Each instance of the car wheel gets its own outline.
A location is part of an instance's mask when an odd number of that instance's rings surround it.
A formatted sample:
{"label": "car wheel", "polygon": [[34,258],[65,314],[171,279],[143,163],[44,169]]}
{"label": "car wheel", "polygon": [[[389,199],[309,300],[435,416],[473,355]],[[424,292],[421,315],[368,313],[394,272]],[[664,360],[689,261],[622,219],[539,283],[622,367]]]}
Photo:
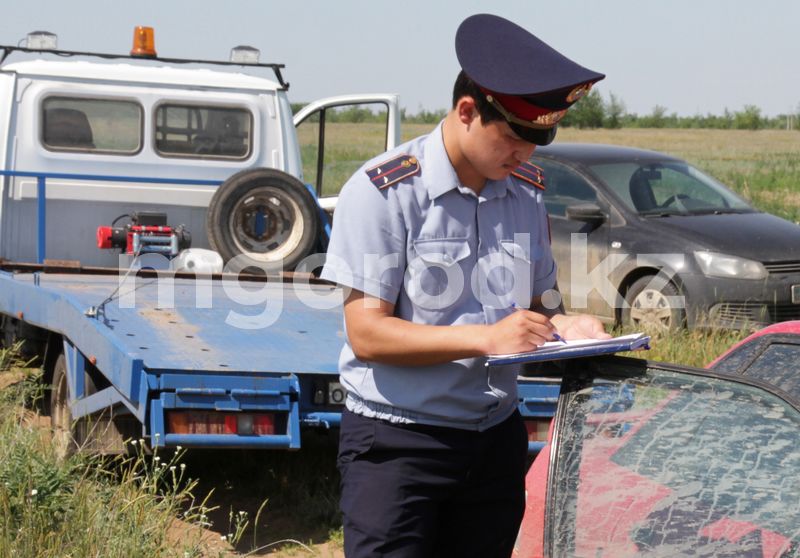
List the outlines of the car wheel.
{"label": "car wheel", "polygon": [[212,198],[207,215],[206,228],[211,247],[218,252],[226,262],[233,260],[229,267],[232,271],[250,270],[264,272],[292,270],[314,249],[318,236],[319,221],[317,204],[310,192],[298,179],[275,169],[260,168],[242,171],[232,176],[221,185]]}
{"label": "car wheel", "polygon": [[680,328],[684,325],[685,319],[684,304],[677,304],[677,299],[683,300],[676,285],[655,275],[646,275],[633,283],[627,291],[625,299],[627,303],[622,312],[622,324],[642,329],[661,330],[668,330]]}

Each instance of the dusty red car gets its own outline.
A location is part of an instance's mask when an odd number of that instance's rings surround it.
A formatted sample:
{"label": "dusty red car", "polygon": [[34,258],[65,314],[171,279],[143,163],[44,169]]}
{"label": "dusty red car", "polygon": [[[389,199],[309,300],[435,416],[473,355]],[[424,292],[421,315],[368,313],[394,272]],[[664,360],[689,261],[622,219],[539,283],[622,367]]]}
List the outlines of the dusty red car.
{"label": "dusty red car", "polygon": [[704,369],[616,357],[563,361],[562,390],[548,445],[536,458],[527,476],[527,509],[514,554],[520,558],[549,557],[736,557],[781,558],[800,556],[800,321],[776,324],[746,338]]}

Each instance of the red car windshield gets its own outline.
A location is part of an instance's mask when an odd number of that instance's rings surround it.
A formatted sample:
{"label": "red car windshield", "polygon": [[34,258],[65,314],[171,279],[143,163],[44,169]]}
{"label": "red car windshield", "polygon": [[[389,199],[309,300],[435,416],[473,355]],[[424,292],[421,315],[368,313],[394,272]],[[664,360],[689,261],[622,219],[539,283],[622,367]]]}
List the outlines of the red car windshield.
{"label": "red car windshield", "polygon": [[622,379],[598,378],[570,394],[566,411],[558,430],[554,476],[549,477],[548,537],[552,556],[603,557],[654,556],[744,556],[771,557],[800,556],[800,453],[797,449],[800,415],[794,405],[760,388],[728,379],[666,370],[648,369],[642,374]]}

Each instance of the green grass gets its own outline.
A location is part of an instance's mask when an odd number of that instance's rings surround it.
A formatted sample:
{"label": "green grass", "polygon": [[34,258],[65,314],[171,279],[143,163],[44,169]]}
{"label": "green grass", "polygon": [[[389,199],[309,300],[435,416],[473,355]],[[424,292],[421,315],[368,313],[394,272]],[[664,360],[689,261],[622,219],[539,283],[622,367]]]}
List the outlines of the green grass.
{"label": "green grass", "polygon": [[[682,330],[670,332],[651,332],[650,350],[625,353],[626,356],[654,361],[672,363],[702,368],[719,356],[735,343],[745,338],[752,332],[744,330],[740,331],[716,329],[698,330]],[[629,328],[623,328],[613,331],[619,335],[635,332]]]}
{"label": "green grass", "polygon": [[[62,460],[56,456],[49,431],[41,426],[37,416],[28,406],[42,394],[38,371],[28,369],[23,377],[14,368],[21,364],[13,349],[0,349],[0,379],[9,374],[16,374],[0,392],[0,537],[0,557],[37,558],[88,557],[129,558],[222,556],[225,548],[219,544],[210,545],[198,526],[208,519],[209,510],[205,502],[195,498],[196,481],[188,479],[181,452],[169,456],[145,455],[140,443],[132,443],[132,457],[107,460],[78,455]],[[234,543],[246,527],[247,517],[238,517],[231,523],[230,533]]]}

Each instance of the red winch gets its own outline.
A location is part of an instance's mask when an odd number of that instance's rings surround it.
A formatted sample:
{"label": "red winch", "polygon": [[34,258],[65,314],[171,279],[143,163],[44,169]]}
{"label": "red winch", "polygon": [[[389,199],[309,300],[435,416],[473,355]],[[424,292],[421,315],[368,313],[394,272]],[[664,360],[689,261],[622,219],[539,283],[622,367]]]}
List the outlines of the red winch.
{"label": "red winch", "polygon": [[[137,255],[147,253],[159,253],[169,257],[174,257],[182,250],[191,247],[191,234],[181,225],[174,227],[167,225],[167,217],[166,213],[143,212],[121,215],[109,226],[100,226],[97,230],[97,244],[99,249],[110,249],[117,248],[130,255]],[[129,217],[130,223],[122,227],[115,227],[114,224],[124,217]]]}

